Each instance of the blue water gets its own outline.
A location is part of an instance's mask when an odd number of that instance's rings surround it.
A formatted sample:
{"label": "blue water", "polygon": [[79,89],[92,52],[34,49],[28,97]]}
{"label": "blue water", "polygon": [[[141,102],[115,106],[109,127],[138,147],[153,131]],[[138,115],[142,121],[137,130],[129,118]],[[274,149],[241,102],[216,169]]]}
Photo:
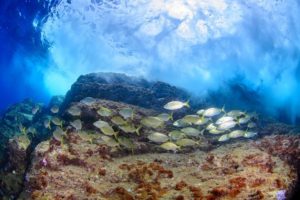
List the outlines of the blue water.
{"label": "blue water", "polygon": [[164,1],[141,1],[83,0],[73,1],[69,0],[25,1],[12,0],[0,2],[0,42],[1,46],[0,61],[0,111],[25,98],[32,98],[38,101],[47,102],[52,95],[64,94],[80,74],[103,71],[124,72],[131,75],[142,76],[148,79],[165,81],[188,90],[204,99],[208,99],[213,91],[217,95],[213,98],[221,105],[224,97],[227,102],[233,101],[226,107],[250,107],[293,124],[299,123],[300,111],[300,26],[300,3],[296,0],[277,1],[251,0],[225,0],[201,1],[192,0]]}

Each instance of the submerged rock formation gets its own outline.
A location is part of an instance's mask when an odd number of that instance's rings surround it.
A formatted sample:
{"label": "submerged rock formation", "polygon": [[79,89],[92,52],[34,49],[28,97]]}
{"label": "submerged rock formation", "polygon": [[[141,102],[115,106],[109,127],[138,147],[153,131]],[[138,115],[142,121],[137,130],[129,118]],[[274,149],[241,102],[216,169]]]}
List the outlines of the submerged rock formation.
{"label": "submerged rock formation", "polygon": [[[149,82],[145,80],[114,73],[100,73],[81,76],[72,87],[65,97],[54,97],[48,106],[43,106],[29,101],[25,101],[10,108],[0,121],[0,143],[3,152],[7,152],[8,158],[0,172],[0,199],[16,199],[20,200],[41,199],[110,199],[114,200],[133,199],[141,200],[152,199],[247,199],[251,200],[262,199],[275,199],[280,196],[290,197],[293,193],[300,169],[299,164],[299,136],[289,136],[297,130],[292,127],[274,122],[270,123],[257,123],[260,137],[256,142],[246,138],[238,138],[222,143],[218,141],[219,135],[209,134],[207,130],[196,135],[184,135],[185,139],[193,140],[191,144],[187,143],[169,150],[160,146],[160,142],[149,139],[149,135],[155,132],[164,133],[169,140],[176,144],[177,140],[170,136],[170,132],[175,130],[174,138],[181,128],[173,125],[174,121],[182,118],[183,113],[195,113],[194,109],[203,108],[192,103],[192,108],[177,112],[161,126],[155,128],[143,125],[142,120],[147,116],[157,116],[166,102],[177,99],[185,101],[192,97],[186,92],[162,82]],[[134,109],[134,115],[126,119],[126,128],[120,119],[114,121],[113,117],[120,116],[120,111],[124,108]],[[98,120],[108,123],[113,128],[106,133],[94,124]],[[110,110],[111,116],[105,116],[98,111],[103,107]],[[271,136],[265,136],[275,134],[285,135]]]}
{"label": "submerged rock formation", "polygon": [[126,76],[125,74],[111,73],[94,73],[92,74],[84,75],[79,77],[77,81],[73,84],[70,90],[66,95],[65,102],[64,100],[63,107],[65,108],[73,102],[77,102],[86,97],[90,97],[102,99],[110,100],[118,102],[122,102],[146,108],[157,109],[161,109],[164,104],[172,100],[181,100],[185,101],[190,99],[191,97],[188,93],[183,90],[163,82],[150,82],[144,79],[140,78]]}

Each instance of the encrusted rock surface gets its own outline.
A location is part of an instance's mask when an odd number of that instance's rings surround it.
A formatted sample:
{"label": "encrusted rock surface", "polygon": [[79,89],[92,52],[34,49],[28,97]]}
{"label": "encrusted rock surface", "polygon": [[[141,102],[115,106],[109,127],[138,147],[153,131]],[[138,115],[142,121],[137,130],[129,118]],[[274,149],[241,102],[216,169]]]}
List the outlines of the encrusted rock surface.
{"label": "encrusted rock surface", "polygon": [[251,143],[227,144],[209,152],[197,151],[185,154],[163,153],[155,153],[133,154],[129,153],[125,156],[120,154],[113,153],[112,149],[97,139],[98,135],[92,135],[94,143],[77,133],[68,133],[68,140],[65,144],[59,143],[52,139],[38,145],[34,153],[34,158],[30,169],[26,177],[25,189],[20,198],[21,199],[106,199],[110,200],[145,199],[227,199],[275,199],[279,191],[286,191],[288,195],[295,183],[297,175],[293,167],[288,165],[278,157],[269,154],[260,150]]}

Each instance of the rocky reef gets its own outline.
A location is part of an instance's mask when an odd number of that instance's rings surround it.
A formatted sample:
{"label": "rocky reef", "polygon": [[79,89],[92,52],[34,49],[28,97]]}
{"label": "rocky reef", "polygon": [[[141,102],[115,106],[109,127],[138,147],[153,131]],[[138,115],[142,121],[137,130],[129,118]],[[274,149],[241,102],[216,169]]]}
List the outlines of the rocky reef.
{"label": "rocky reef", "polygon": [[111,73],[94,73],[92,74],[84,75],[79,77],[77,81],[73,84],[70,90],[67,94],[64,102],[62,107],[67,107],[72,102],[77,102],[86,97],[90,97],[102,99],[110,100],[118,102],[122,102],[146,108],[157,109],[162,108],[163,105],[168,102],[175,99],[178,100],[187,100],[192,97],[185,91],[181,89],[175,87],[163,82],[150,82],[144,79],[140,78],[130,77],[123,74]]}
{"label": "rocky reef", "polygon": [[[168,199],[185,200],[242,199],[252,200],[267,199],[290,199],[295,198],[300,170],[300,137],[296,128],[278,122],[261,119],[262,123],[257,123],[258,136],[251,138],[241,138],[222,142],[218,141],[219,136],[205,132],[198,135],[187,137],[183,146],[170,146],[162,147],[160,142],[148,138],[153,132],[168,133],[180,130],[173,126],[173,121],[195,110],[188,108],[169,116],[172,121],[156,127],[140,125],[144,118],[160,114],[164,104],[171,100],[186,100],[192,98],[187,92],[162,82],[150,82],[120,74],[106,73],[83,75],[75,82],[65,98],[61,96],[54,97],[47,106],[26,100],[9,108],[0,121],[0,138],[2,166],[0,172],[0,199],[74,200],[87,199],[129,200]],[[134,116],[128,117],[126,126],[122,123],[123,118],[112,118],[120,115],[120,111],[125,108],[134,111]],[[192,108],[202,104],[193,99]],[[107,123],[111,129],[102,130],[103,123]]]}

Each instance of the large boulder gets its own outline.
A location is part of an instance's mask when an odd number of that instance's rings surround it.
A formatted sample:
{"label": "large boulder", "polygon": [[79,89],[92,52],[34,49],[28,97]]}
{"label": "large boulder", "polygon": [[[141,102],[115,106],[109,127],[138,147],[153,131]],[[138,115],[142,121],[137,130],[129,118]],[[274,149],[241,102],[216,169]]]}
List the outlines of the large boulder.
{"label": "large boulder", "polygon": [[64,102],[63,107],[69,106],[71,102],[77,102],[86,97],[90,97],[102,99],[110,100],[118,102],[122,102],[146,108],[157,109],[162,108],[164,104],[172,100],[181,100],[185,101],[191,98],[187,92],[183,90],[163,82],[150,82],[144,79],[135,77],[130,77],[124,74],[114,73],[94,73],[86,75],[80,76],[76,82],[72,86],[70,90],[67,94]]}

